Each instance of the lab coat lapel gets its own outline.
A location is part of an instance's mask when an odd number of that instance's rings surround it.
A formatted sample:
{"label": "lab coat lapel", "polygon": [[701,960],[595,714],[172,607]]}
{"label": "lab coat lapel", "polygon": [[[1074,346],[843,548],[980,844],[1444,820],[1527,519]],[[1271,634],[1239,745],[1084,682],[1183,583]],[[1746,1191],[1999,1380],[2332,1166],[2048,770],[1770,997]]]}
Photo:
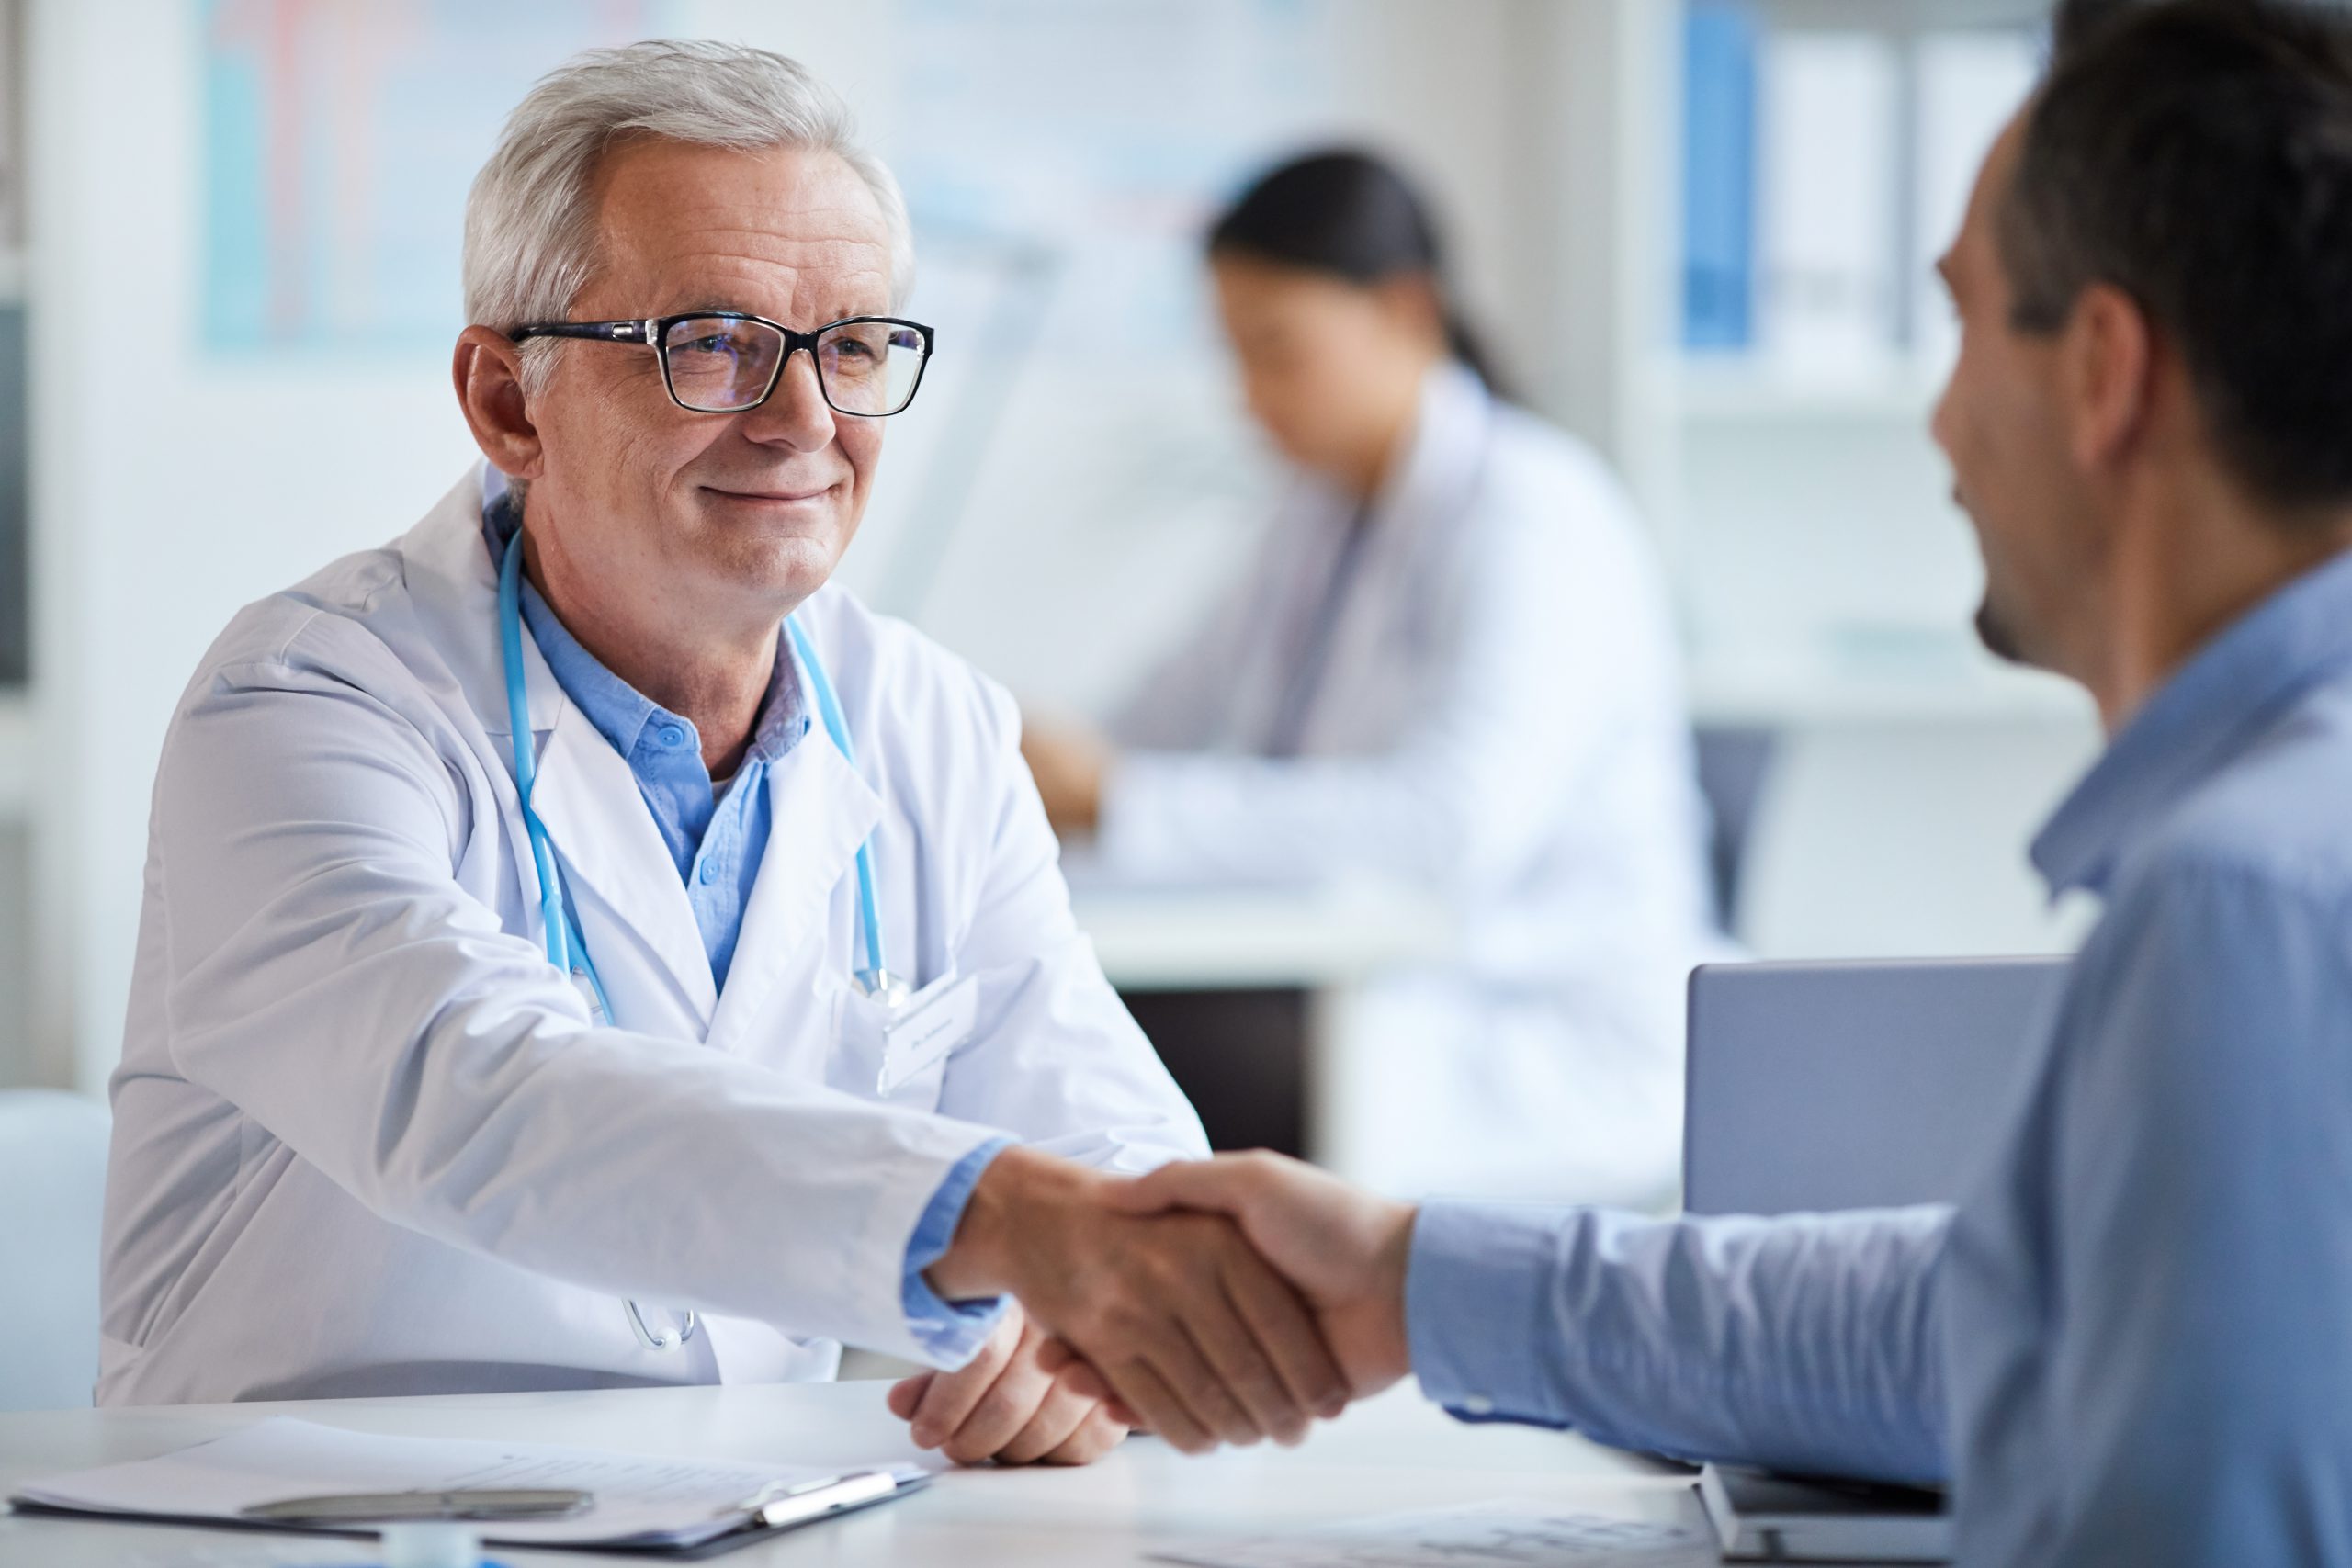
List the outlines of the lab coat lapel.
{"label": "lab coat lapel", "polygon": [[844,948],[836,943],[827,916],[854,870],[854,854],[883,816],[880,797],[819,729],[777,759],[765,773],[772,823],[767,846],[750,897],[729,978],[708,1036],[711,1045],[739,1051],[771,1002],[797,992],[778,992],[777,984],[785,975],[811,976],[819,964],[838,964],[844,975],[863,963],[853,918]]}
{"label": "lab coat lapel", "polygon": [[[1385,589],[1397,576],[1412,574],[1426,556],[1451,554],[1442,532],[1461,526],[1484,498],[1495,413],[1492,397],[1472,373],[1450,363],[1432,370],[1424,383],[1413,435],[1404,461],[1374,502],[1375,533],[1365,566],[1365,580]],[[1364,595],[1364,602],[1378,603],[1386,595],[1378,592]]]}
{"label": "lab coat lapel", "polygon": [[1424,699],[1408,672],[1427,666],[1427,650],[1412,646],[1423,632],[1420,610],[1446,592],[1442,564],[1460,554],[1446,534],[1468,526],[1471,513],[1484,499],[1494,413],[1491,397],[1468,371],[1449,364],[1433,370],[1424,385],[1414,433],[1403,464],[1376,498],[1358,581],[1336,626],[1324,689],[1309,720],[1308,736],[1344,751],[1358,749],[1373,735],[1392,733],[1397,705],[1410,707]]}
{"label": "lab coat lapel", "polygon": [[628,764],[574,704],[564,699],[539,758],[535,803],[570,879],[582,932],[623,1026],[651,1029],[652,1020],[634,1017],[630,999],[618,993],[616,943],[627,942],[653,957],[691,1021],[696,1039],[707,1036],[718,998],[709,963],[684,886]]}
{"label": "lab coat lapel", "polygon": [[[481,517],[486,470],[478,463],[400,543],[410,601],[423,641],[438,650],[457,686],[446,705],[471,716],[486,735],[497,739],[502,771],[511,771],[511,760],[503,756],[508,738],[503,652],[498,640],[495,567],[483,541]],[[559,682],[526,636],[525,655],[527,715],[534,732],[550,730],[563,698]]]}
{"label": "lab coat lapel", "polygon": [[1355,505],[1317,479],[1302,479],[1289,496],[1251,564],[1254,603],[1240,623],[1241,641],[1224,705],[1223,748],[1246,754],[1261,752],[1268,745],[1347,528],[1354,514]]}

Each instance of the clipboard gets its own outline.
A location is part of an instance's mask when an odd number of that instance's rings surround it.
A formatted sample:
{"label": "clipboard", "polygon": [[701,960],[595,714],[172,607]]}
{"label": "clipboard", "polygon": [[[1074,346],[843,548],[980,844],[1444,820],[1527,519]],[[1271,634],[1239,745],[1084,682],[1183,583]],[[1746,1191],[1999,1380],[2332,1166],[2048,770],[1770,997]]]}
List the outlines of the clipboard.
{"label": "clipboard", "polygon": [[382,1494],[563,1483],[596,1495],[594,1506],[559,1520],[481,1523],[485,1545],[695,1561],[909,1495],[929,1484],[930,1473],[910,1465],[801,1467],[707,1461],[528,1443],[377,1436],[287,1417],[270,1417],[216,1439],[160,1457],[28,1482],[8,1501],[18,1513],[343,1537],[373,1537],[382,1520],[342,1526],[253,1518],[243,1510],[283,1499],[330,1492]]}

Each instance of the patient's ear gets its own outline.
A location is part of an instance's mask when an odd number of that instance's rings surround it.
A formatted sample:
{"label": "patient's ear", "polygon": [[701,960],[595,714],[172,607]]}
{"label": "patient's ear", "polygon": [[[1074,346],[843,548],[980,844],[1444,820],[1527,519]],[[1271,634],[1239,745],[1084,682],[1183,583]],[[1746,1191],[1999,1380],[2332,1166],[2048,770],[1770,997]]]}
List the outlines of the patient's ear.
{"label": "patient's ear", "polygon": [[2154,331],[2140,303],[2111,285],[2094,283],[2084,289],[2065,326],[2060,351],[2063,390],[2069,411],[2074,459],[2086,469],[2105,469],[2131,452],[2146,434],[2152,423],[2161,357]]}

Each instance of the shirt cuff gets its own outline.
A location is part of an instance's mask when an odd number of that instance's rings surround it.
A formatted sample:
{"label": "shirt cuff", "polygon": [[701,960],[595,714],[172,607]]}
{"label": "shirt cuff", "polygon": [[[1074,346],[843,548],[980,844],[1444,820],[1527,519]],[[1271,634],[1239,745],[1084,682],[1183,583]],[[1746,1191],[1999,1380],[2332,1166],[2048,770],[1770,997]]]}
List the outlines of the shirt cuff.
{"label": "shirt cuff", "polygon": [[902,1296],[910,1334],[942,1367],[957,1368],[971,1360],[984,1346],[1004,1312],[1003,1297],[953,1303],[944,1301],[922,1277],[925,1269],[947,1253],[975,1186],[990,1162],[1014,1141],[998,1136],[975,1147],[952,1167],[922,1213],[907,1249]]}
{"label": "shirt cuff", "polygon": [[1563,1428],[1569,1425],[1546,1386],[1545,1371],[1554,1337],[1566,1331],[1548,1313],[1560,1211],[1542,1207],[1432,1201],[1423,1205],[1414,1226],[1406,1288],[1407,1332],[1413,1368],[1425,1394],[1458,1417],[1468,1421],[1506,1421]]}

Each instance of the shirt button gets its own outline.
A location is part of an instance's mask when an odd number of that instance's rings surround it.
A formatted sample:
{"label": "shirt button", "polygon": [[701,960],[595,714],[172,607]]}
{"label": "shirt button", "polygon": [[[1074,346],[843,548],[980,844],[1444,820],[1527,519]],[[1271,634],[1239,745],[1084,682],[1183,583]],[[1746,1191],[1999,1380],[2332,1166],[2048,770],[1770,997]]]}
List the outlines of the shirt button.
{"label": "shirt button", "polygon": [[717,862],[706,860],[699,868],[698,878],[703,885],[707,886],[715,882],[718,873]]}
{"label": "shirt button", "polygon": [[660,740],[663,746],[673,749],[685,745],[687,736],[684,728],[674,724],[664,727],[660,732]]}
{"label": "shirt button", "polygon": [[1473,1394],[1464,1399],[1462,1407],[1464,1413],[1473,1416],[1483,1417],[1493,1416],[1495,1409],[1495,1403],[1492,1398],[1483,1394]]}

